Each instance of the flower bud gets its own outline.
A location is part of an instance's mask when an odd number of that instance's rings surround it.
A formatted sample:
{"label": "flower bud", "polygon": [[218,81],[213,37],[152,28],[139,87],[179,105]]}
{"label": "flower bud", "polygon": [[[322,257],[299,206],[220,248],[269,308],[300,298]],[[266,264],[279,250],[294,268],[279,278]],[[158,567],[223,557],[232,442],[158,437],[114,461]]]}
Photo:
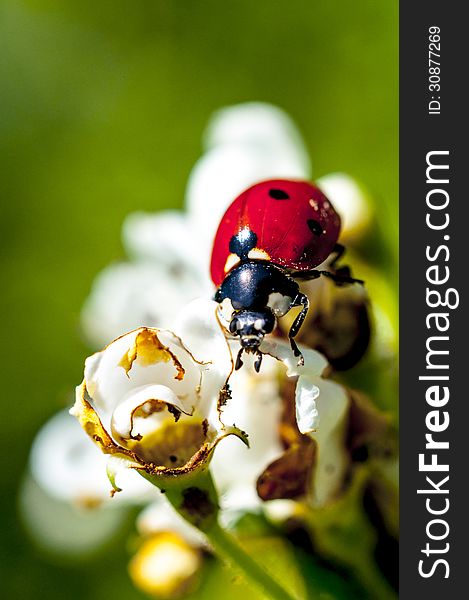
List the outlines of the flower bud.
{"label": "flower bud", "polygon": [[175,533],[167,531],[156,534],[145,540],[129,564],[129,573],[135,585],[150,596],[164,600],[176,599],[188,594],[196,588],[198,581],[198,577],[202,562],[200,551],[186,542],[182,537]]}

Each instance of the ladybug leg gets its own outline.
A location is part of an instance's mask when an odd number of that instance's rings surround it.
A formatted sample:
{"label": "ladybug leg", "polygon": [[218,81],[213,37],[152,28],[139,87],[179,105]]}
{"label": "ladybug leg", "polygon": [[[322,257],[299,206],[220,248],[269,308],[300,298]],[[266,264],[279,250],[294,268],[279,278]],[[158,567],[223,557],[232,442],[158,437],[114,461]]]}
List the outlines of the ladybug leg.
{"label": "ladybug leg", "polygon": [[338,284],[348,284],[357,283],[364,284],[364,280],[357,279],[350,276],[350,268],[345,266],[338,269],[333,273],[328,271],[312,269],[312,270],[299,271],[289,272],[289,275],[295,279],[311,281],[318,278],[322,275],[334,280]]}
{"label": "ladybug leg", "polygon": [[303,366],[304,362],[304,359],[294,339],[298,333],[304,321],[308,311],[309,307],[309,301],[307,296],[301,293],[298,293],[292,306],[302,306],[302,310],[298,315],[292,325],[289,332],[289,336],[290,342],[293,352],[295,356],[299,357],[298,364]]}
{"label": "ladybug leg", "polygon": [[240,348],[240,349],[237,356],[235,366],[235,370],[239,370],[243,365],[243,362],[241,358],[244,348]]}
{"label": "ladybug leg", "polygon": [[358,279],[354,278],[349,275],[350,270],[346,267],[344,267],[337,272],[338,273],[334,273],[327,271],[318,271],[318,273],[331,279],[338,285],[358,283],[363,285],[365,281]]}
{"label": "ladybug leg", "polygon": [[303,367],[304,363],[304,358],[296,343],[293,338],[290,337],[290,341],[291,347],[295,357],[298,357],[298,365]]}
{"label": "ladybug leg", "polygon": [[356,279],[351,276],[351,270],[349,266],[345,265],[339,268],[337,264],[347,249],[343,245],[337,243],[334,248],[332,252],[336,254],[334,258],[329,265],[333,273],[327,272],[321,272],[322,274],[331,278],[338,284],[354,283],[358,283],[363,284],[363,280]]}
{"label": "ladybug leg", "polygon": [[[313,270],[295,271],[289,271],[288,273],[292,278],[302,280],[313,280],[319,278],[322,272],[314,269]],[[294,304],[295,307],[299,304]]]}
{"label": "ladybug leg", "polygon": [[259,350],[257,357],[257,358],[254,364],[254,368],[257,373],[259,373],[262,361],[263,356],[261,352]]}
{"label": "ladybug leg", "polygon": [[330,265],[334,270],[336,266],[336,264],[344,254],[346,250],[345,246],[341,245],[343,244],[336,243],[333,250],[331,252],[337,254],[331,262]]}

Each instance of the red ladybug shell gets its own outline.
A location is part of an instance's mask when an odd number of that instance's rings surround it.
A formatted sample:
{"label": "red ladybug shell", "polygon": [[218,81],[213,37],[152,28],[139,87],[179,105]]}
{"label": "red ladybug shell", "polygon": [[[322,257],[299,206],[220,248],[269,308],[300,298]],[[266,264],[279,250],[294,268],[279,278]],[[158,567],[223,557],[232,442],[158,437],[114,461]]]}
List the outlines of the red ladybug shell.
{"label": "red ladybug shell", "polygon": [[229,245],[231,239],[244,229],[252,230],[257,236],[256,247],[250,251],[248,257],[268,260],[277,265],[291,270],[306,270],[313,269],[324,261],[332,251],[337,241],[340,230],[340,218],[327,198],[320,189],[308,182],[277,179],[261,182],[249,188],[234,200],[225,213],[220,223],[215,237],[211,261],[211,277],[217,287],[222,283],[226,275],[239,261],[238,257],[230,253]]}

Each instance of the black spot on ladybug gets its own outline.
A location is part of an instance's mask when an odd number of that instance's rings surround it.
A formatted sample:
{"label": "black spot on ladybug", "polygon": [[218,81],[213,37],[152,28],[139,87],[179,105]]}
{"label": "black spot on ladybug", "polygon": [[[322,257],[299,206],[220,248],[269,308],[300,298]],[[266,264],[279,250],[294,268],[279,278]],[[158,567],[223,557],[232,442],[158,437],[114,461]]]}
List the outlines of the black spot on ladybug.
{"label": "black spot on ladybug", "polygon": [[313,234],[318,236],[322,234],[323,232],[322,226],[321,226],[319,222],[313,219],[310,219],[306,221],[309,228]]}
{"label": "black spot on ladybug", "polygon": [[286,200],[290,199],[290,196],[284,191],[280,189],[270,189],[268,193],[270,197],[276,200]]}
{"label": "black spot on ladybug", "polygon": [[256,246],[257,242],[257,235],[253,231],[246,227],[233,236],[230,241],[229,246],[230,252],[236,254],[241,259],[248,259],[248,253]]}

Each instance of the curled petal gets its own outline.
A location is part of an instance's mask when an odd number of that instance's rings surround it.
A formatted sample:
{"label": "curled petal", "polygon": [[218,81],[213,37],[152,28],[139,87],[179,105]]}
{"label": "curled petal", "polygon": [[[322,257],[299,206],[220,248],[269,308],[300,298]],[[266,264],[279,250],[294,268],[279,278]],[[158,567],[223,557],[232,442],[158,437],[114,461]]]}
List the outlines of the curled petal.
{"label": "curled petal", "polygon": [[181,363],[175,354],[166,346],[162,342],[156,330],[148,328],[141,328],[138,331],[133,344],[124,355],[119,363],[125,370],[127,376],[135,363],[136,362],[142,366],[149,366],[161,362],[168,362],[172,361],[176,371],[175,378],[179,380],[184,379],[184,369]]}
{"label": "curled petal", "polygon": [[180,398],[187,396],[193,404],[197,404],[196,390],[200,382],[200,369],[177,337],[170,333],[150,328],[140,328],[117,339],[102,351],[88,358],[85,364],[85,378],[87,391],[99,413],[105,427],[109,432],[111,415],[117,406],[136,390],[155,383],[169,387]]}
{"label": "curled petal", "polygon": [[[211,423],[211,414],[216,412],[219,397],[233,368],[231,354],[223,331],[216,317],[217,303],[201,300],[189,305],[178,321],[177,330],[200,355],[201,359],[196,357],[179,336],[169,331],[142,327],[119,338],[86,361],[84,382],[77,391],[77,399],[72,411],[88,434],[104,453],[124,460],[158,485],[170,486],[171,481],[176,486],[176,476],[185,476],[206,470],[214,449],[221,439],[234,434],[247,443],[247,436],[235,426],[225,427],[221,422]],[[115,490],[119,490],[115,469],[122,461],[113,460],[107,472]]]}
{"label": "curled petal", "polygon": [[85,432],[104,454],[116,455],[123,455],[130,458],[134,458],[131,454],[116,443],[105,429],[97,413],[90,403],[85,381],[81,385],[76,388],[76,398],[74,406],[70,410],[70,414],[78,419],[81,426]]}
{"label": "curled petal", "polygon": [[322,505],[333,497],[340,491],[350,460],[345,443],[348,413],[350,406],[350,400],[344,388],[338,384],[329,380],[309,381],[301,376],[298,381],[298,387],[309,386],[316,384],[320,387],[320,393],[315,401],[319,417],[314,431],[308,433],[317,445],[317,457],[312,482],[313,504]]}
{"label": "curled petal", "polygon": [[295,400],[296,406],[296,418],[299,431],[303,434],[308,434],[316,431],[319,419],[319,414],[316,401],[320,395],[320,388],[314,381],[307,377],[299,378],[296,390]]}
{"label": "curled petal", "polygon": [[322,374],[328,365],[327,361],[321,354],[314,350],[309,349],[305,347],[300,347],[303,357],[303,365],[299,362],[298,357],[294,355],[290,345],[280,340],[264,339],[260,347],[261,352],[272,356],[278,360],[284,363],[287,369],[286,373],[288,377],[298,376],[299,375],[318,376]]}
{"label": "curled petal", "polygon": [[219,442],[227,436],[234,435],[238,437],[246,444],[248,443],[246,434],[234,426],[217,430],[205,419],[185,416],[176,422],[173,418],[167,420],[155,431],[139,439],[126,441],[126,447],[115,442],[105,429],[97,413],[90,403],[85,382],[77,390],[77,399],[70,413],[76,416],[87,434],[104,453],[125,461],[114,461],[108,472],[115,491],[121,491],[116,482],[117,467],[124,465],[148,475],[158,485],[171,486],[171,484],[181,486],[177,477],[190,476],[207,468],[215,448]]}
{"label": "curled petal", "polygon": [[[164,413],[163,418],[167,418],[167,414],[171,413],[176,421],[180,418],[181,413],[190,414],[183,403],[169,387],[155,384],[138,389],[122,402],[113,413],[111,424],[113,437],[120,442],[131,439],[139,440],[152,428],[151,417],[156,416],[160,417]],[[158,426],[161,417],[154,425]]]}

